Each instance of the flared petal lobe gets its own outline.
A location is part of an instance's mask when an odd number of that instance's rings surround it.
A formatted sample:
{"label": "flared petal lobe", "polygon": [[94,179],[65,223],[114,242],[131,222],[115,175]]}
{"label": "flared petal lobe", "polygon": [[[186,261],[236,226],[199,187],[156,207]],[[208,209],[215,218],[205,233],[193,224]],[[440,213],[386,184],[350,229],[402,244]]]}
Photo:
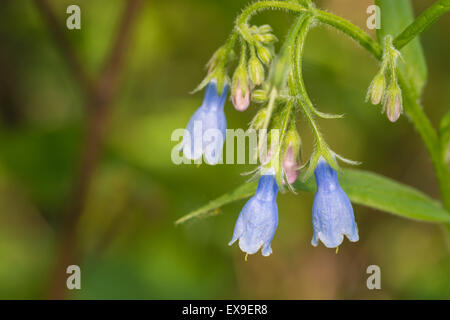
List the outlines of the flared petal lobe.
{"label": "flared petal lobe", "polygon": [[196,160],[205,155],[206,161],[210,164],[216,164],[220,162],[222,155],[222,151],[226,133],[226,119],[224,111],[224,106],[228,90],[228,85],[225,86],[221,95],[219,97],[217,89],[216,82],[212,81],[207,85],[203,102],[201,106],[197,109],[189,121],[183,139],[183,154],[189,159]]}
{"label": "flared petal lobe", "polygon": [[232,239],[228,245],[232,245],[236,240],[239,240],[239,246],[242,251],[248,254],[254,254],[261,248],[261,252],[264,257],[272,254],[271,243],[277,227],[278,221],[278,210],[276,200],[278,189],[275,178],[272,173],[267,175],[262,175],[259,179],[258,186],[255,194],[244,206],[240,213],[236,223]]}
{"label": "flared petal lobe", "polygon": [[317,191],[314,198],[312,224],[313,222],[313,233],[312,245],[317,247],[319,239],[327,248],[334,248],[339,246],[342,242],[345,234],[350,241],[355,242],[359,240],[358,231],[354,216],[352,205],[347,195],[340,186],[338,182],[337,172],[322,158],[321,158],[315,171],[316,182],[317,186]]}

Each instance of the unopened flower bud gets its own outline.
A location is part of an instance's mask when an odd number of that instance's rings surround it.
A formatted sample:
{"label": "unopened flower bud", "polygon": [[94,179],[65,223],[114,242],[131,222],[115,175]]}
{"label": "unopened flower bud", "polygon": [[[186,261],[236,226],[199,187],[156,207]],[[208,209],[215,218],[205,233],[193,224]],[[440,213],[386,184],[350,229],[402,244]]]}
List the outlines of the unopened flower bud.
{"label": "unopened flower bud", "polygon": [[272,31],[272,27],[270,25],[266,24],[261,26],[258,29],[259,33],[263,34],[268,33],[270,33]]}
{"label": "unopened flower bud", "polygon": [[258,33],[259,30],[257,26],[255,25],[254,25],[249,28],[252,33]]}
{"label": "unopened flower bud", "polygon": [[250,91],[248,87],[248,85],[244,86],[244,90],[242,89],[241,80],[238,78],[231,97],[232,101],[233,104],[236,110],[241,111],[245,111],[248,107],[250,103]]}
{"label": "unopened flower bud", "polygon": [[373,79],[369,87],[367,94],[367,101],[370,97],[370,102],[374,105],[376,105],[380,103],[384,94],[386,83],[385,76],[383,72],[379,72]]}
{"label": "unopened flower bud", "polygon": [[253,84],[256,86],[260,85],[264,80],[264,68],[262,64],[258,58],[254,55],[250,58],[249,65],[249,70],[250,78]]}
{"label": "unopened flower bud", "polygon": [[259,58],[264,64],[268,65],[270,62],[272,58],[272,55],[269,49],[261,45],[260,44],[257,48],[257,53]]}
{"label": "unopened flower bud", "polygon": [[402,94],[400,89],[397,83],[392,83],[388,88],[384,100],[384,109],[389,120],[393,122],[397,121],[403,109],[402,104]]}
{"label": "unopened flower bud", "polygon": [[252,120],[250,124],[250,128],[253,129],[257,130],[261,129],[264,125],[265,120],[266,116],[267,110],[266,108],[261,108],[263,109],[260,109]]}
{"label": "unopened flower bud", "polygon": [[262,89],[257,89],[252,92],[252,101],[256,102],[257,103],[263,103],[267,101],[268,99],[267,91],[266,91]]}
{"label": "unopened flower bud", "polygon": [[290,144],[287,149],[284,156],[282,163],[282,166],[287,178],[287,183],[292,184],[298,179],[300,172],[299,167],[292,144]]}
{"label": "unopened flower bud", "polygon": [[269,33],[261,35],[261,39],[260,42],[267,43],[272,43],[278,40],[274,34]]}
{"label": "unopened flower bud", "polygon": [[295,126],[295,123],[291,123],[290,127],[287,132],[284,144],[288,147],[285,149],[283,157],[282,166],[287,178],[287,182],[290,184],[294,183],[297,179],[300,173],[300,164],[298,160],[299,158],[301,143],[300,137]]}
{"label": "unopened flower bud", "polygon": [[232,94],[231,96],[232,102],[236,110],[243,111],[247,109],[250,103],[250,90],[248,80],[248,75],[247,70],[244,64],[240,64],[236,69],[233,76],[232,89]]}
{"label": "unopened flower bud", "polygon": [[265,37],[261,34],[259,33],[255,33],[254,32],[253,37],[256,42],[263,42],[264,38]]}

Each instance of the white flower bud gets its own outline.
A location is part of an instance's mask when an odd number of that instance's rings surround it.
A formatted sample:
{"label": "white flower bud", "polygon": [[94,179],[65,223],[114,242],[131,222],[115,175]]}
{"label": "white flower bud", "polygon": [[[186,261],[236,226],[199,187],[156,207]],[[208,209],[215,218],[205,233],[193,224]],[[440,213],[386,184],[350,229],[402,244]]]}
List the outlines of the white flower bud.
{"label": "white flower bud", "polygon": [[252,101],[253,101],[257,103],[263,103],[267,101],[268,100],[268,96],[266,91],[261,89],[257,89],[252,92]]}
{"label": "white flower bud", "polygon": [[264,64],[268,65],[270,62],[272,58],[272,55],[269,49],[261,45],[260,44],[257,48],[257,53],[259,58]]}
{"label": "white flower bud", "polygon": [[370,102],[374,105],[376,105],[380,103],[384,94],[386,83],[384,73],[380,72],[373,79],[369,87],[367,95],[367,101],[370,97]]}
{"label": "white flower bud", "polygon": [[272,32],[272,27],[270,25],[266,24],[265,25],[261,25],[258,29],[259,33],[263,34]]}
{"label": "white flower bud", "polygon": [[264,68],[262,64],[259,59],[255,56],[250,57],[249,66],[249,70],[250,78],[253,84],[256,86],[260,85],[264,80]]}

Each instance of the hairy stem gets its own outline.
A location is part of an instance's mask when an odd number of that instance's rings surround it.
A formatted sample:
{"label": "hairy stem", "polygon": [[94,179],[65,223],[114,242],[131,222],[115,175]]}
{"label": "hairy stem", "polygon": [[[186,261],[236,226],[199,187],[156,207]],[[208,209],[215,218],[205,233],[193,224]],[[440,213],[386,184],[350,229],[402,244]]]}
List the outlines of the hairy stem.
{"label": "hairy stem", "polygon": [[304,21],[304,15],[301,14],[293,25],[289,30],[285,40],[280,50],[280,52],[276,61],[273,65],[270,71],[270,82],[279,90],[285,87],[286,82],[290,71],[291,63],[291,49],[295,46],[295,42],[299,29]]}
{"label": "hairy stem", "polygon": [[305,11],[308,9],[302,5],[298,3],[289,2],[281,1],[259,1],[261,2],[256,2],[246,7],[243,11],[238,17],[236,21],[236,28],[245,40],[246,41],[252,44],[254,41],[248,26],[248,20],[257,12],[262,10],[275,9],[283,9],[294,12],[300,12]]}
{"label": "hairy stem", "polygon": [[397,70],[400,86],[401,86],[405,102],[405,111],[411,121],[421,137],[430,155],[437,177],[443,200],[444,207],[450,212],[450,172],[442,156],[440,142],[439,138],[430,121],[423,110],[409,86],[403,75]]}
{"label": "hairy stem", "polygon": [[233,30],[225,45],[225,59],[223,59],[227,62],[230,57],[231,51],[233,50],[235,43],[237,39],[238,33],[234,30]]}
{"label": "hairy stem", "polygon": [[312,16],[305,16],[303,24],[299,26],[296,40],[294,45],[291,50],[292,77],[293,85],[293,92],[295,97],[299,100],[297,104],[305,116],[313,132],[315,139],[315,146],[313,154],[312,154],[308,168],[304,176],[304,179],[310,176],[312,173],[320,156],[323,156],[334,169],[339,170],[339,169],[335,160],[332,156],[328,147],[314,119],[313,112],[314,107],[307,93],[302,74],[302,69],[303,49],[307,34],[312,20]]}
{"label": "hairy stem", "polygon": [[395,47],[399,50],[402,48],[431,25],[441,16],[446,13],[450,11],[450,0],[439,0],[432,5],[427,9],[420,15],[399,35],[395,38],[393,43]]}
{"label": "hairy stem", "polygon": [[291,51],[291,59],[295,92],[294,95],[300,97],[300,101],[299,105],[306,118],[308,123],[312,130],[316,141],[319,145],[322,143],[323,139],[319,130],[315,122],[309,106],[312,105],[305,87],[302,75],[302,65],[303,47],[306,37],[311,17],[306,17],[308,18],[303,19],[303,23],[299,27],[296,41]]}
{"label": "hairy stem", "polygon": [[262,129],[263,134],[260,138],[259,136],[258,148],[257,146],[258,153],[261,152],[264,141],[267,141],[267,129],[269,126],[271,118],[272,115],[276,105],[276,99],[278,95],[276,88],[272,88],[272,89],[269,96],[269,100],[267,108],[267,113],[266,113]]}
{"label": "hairy stem", "polygon": [[382,54],[382,50],[379,44],[369,35],[361,29],[345,19],[325,11],[317,9],[312,9],[315,17],[321,22],[331,26],[343,32],[349,36],[363,47],[370,51],[377,59],[381,59]]}

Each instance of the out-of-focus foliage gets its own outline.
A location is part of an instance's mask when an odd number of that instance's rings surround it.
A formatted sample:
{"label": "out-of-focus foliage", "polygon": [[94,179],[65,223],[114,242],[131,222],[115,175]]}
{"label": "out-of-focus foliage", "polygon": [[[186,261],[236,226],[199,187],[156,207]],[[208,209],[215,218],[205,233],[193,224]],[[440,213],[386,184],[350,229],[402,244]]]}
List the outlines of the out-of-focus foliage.
{"label": "out-of-focus foliage", "polygon": [[[215,50],[228,36],[236,15],[247,2],[236,0],[171,0],[167,1],[145,1],[134,30],[134,41],[127,53],[127,61],[121,77],[121,88],[108,123],[103,155],[88,196],[88,204],[81,219],[78,238],[81,253],[82,289],[68,293],[70,298],[271,298],[275,299],[328,298],[450,298],[450,281],[448,250],[438,226],[398,218],[355,205],[355,213],[361,239],[357,244],[345,242],[338,254],[323,247],[314,248],[309,244],[312,236],[311,217],[312,195],[308,193],[282,194],[278,197],[280,221],[272,246],[274,252],[271,257],[250,256],[247,263],[238,248],[227,246],[243,201],[228,206],[216,217],[176,227],[174,221],[192,210],[243,183],[247,178],[240,175],[253,167],[241,165],[203,166],[172,164],[170,154],[175,142],[170,141],[172,130],[183,127],[202,100],[202,93],[188,94],[204,76],[204,65]],[[32,1],[26,0],[3,0],[0,20],[0,298],[43,298],[50,280],[57,246],[55,232],[76,173],[85,123],[83,97]],[[326,112],[347,114],[343,120],[321,122],[321,129],[335,151],[362,162],[362,169],[376,172],[413,186],[435,198],[439,196],[432,168],[424,147],[404,116],[394,126],[382,116],[379,108],[364,103],[366,89],[377,69],[374,59],[346,37],[328,28],[320,27],[312,30],[305,47],[305,80],[313,102]],[[82,30],[66,31],[87,69],[93,72],[100,70],[125,2],[120,0],[50,1],[61,20],[66,18],[65,7],[76,2],[82,9]],[[435,126],[450,106],[449,42],[446,33],[450,26],[450,19],[447,15],[421,36],[429,72],[422,102]],[[322,0],[317,5],[349,19],[366,30],[366,9],[370,1]],[[253,19],[256,24],[270,23],[281,40],[293,18],[283,12],[262,13]],[[254,104],[244,113],[237,113],[228,101],[225,109],[229,128],[245,128],[256,110]],[[372,264],[380,265],[382,274],[382,291],[369,291],[366,287],[366,267]],[[307,153],[312,140],[306,122],[298,121]],[[416,14],[433,1],[413,1]]]}

